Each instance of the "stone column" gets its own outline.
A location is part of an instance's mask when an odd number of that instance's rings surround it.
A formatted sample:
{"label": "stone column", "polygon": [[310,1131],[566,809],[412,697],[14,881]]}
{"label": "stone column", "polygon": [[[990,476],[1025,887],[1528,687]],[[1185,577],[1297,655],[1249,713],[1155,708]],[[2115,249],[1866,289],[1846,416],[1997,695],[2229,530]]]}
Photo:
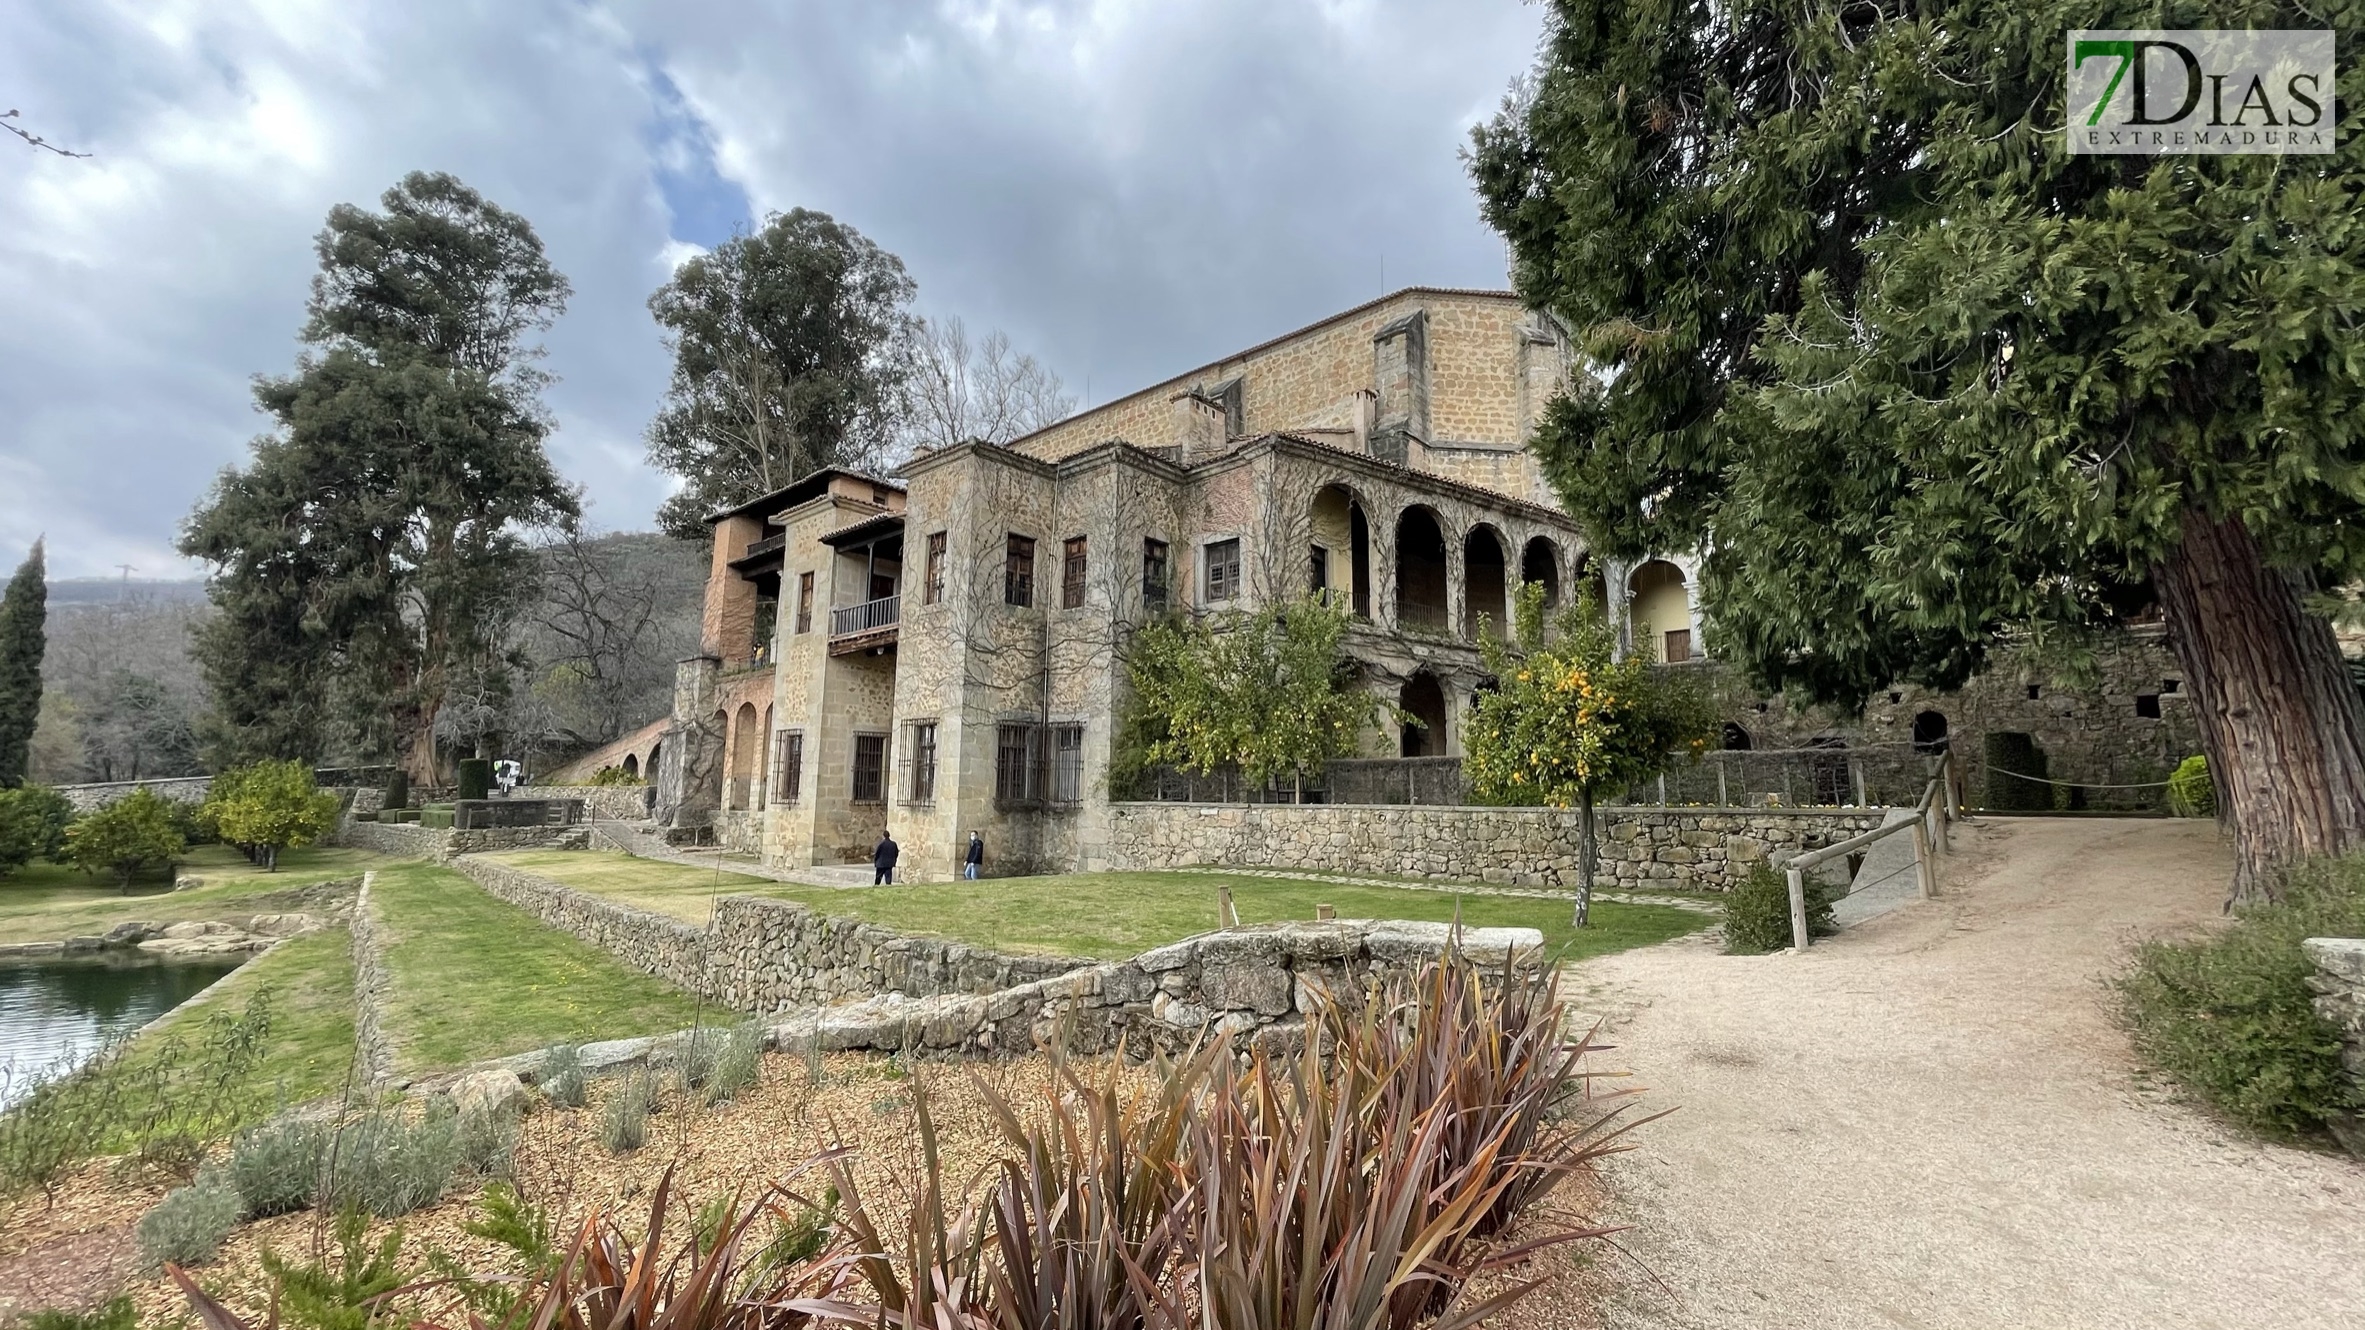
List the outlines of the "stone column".
{"label": "stone column", "polygon": [[712,824],[721,793],[725,739],[723,723],[715,711],[722,662],[713,655],[697,655],[677,663],[673,721],[662,742],[665,756],[658,789],[657,819],[668,827],[704,827]]}

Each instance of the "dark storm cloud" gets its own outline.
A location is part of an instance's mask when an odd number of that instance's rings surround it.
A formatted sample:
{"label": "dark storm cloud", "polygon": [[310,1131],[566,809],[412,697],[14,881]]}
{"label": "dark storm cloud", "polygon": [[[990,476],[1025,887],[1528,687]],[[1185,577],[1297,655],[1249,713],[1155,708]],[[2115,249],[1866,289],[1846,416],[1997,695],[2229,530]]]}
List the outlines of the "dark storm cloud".
{"label": "dark storm cloud", "polygon": [[906,258],[929,309],[1005,330],[1099,400],[1377,294],[1383,254],[1388,283],[1500,284],[1501,247],[1479,224],[1454,149],[1532,54],[1538,11],[1511,3],[1055,5],[428,3],[363,7],[327,0],[33,5],[0,1],[0,99],[50,136],[97,152],[88,163],[0,151],[0,562],[46,530],[58,575],[171,568],[175,524],[263,423],[249,408],[248,377],[289,368],[320,220],[333,203],[370,200],[410,168],[447,169],[534,221],[577,295],[548,340],[558,465],[586,487],[601,525],[640,527],[667,487],[640,463],[639,432],[663,383],[665,360],[642,302],[689,244],[712,244],[759,211],[805,205],[834,213]]}

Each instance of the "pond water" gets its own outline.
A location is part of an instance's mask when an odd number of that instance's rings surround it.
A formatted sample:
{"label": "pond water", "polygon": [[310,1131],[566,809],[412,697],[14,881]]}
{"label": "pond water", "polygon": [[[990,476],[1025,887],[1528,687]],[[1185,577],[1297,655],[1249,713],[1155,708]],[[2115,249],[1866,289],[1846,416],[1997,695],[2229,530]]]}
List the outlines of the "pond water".
{"label": "pond water", "polygon": [[126,1035],[182,1003],[237,966],[223,961],[187,962],[78,957],[0,962],[0,1108],[24,1094],[32,1075],[81,1062],[116,1037]]}

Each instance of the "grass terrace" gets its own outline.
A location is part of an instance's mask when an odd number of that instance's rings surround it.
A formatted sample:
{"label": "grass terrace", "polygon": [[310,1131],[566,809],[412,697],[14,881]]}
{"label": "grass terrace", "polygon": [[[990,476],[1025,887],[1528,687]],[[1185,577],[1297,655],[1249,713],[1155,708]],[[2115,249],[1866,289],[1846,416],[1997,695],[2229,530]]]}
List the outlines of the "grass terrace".
{"label": "grass terrace", "polygon": [[135,1068],[163,1057],[176,1045],[182,1050],[201,1043],[204,1023],[219,1012],[237,1016],[264,988],[270,989],[272,1017],[261,1060],[242,1089],[241,1121],[261,1121],[285,1106],[336,1094],[345,1085],[355,1046],[354,979],[350,933],[340,927],[290,939],[244,965],[146,1031],[125,1050],[125,1067]]}
{"label": "grass terrace", "polygon": [[173,892],[174,873],[136,881],[126,893],[108,878],[91,876],[69,866],[45,863],[29,864],[0,881],[0,943],[49,941],[104,932],[115,924],[132,920],[167,922],[224,918],[273,910],[272,903],[264,898],[331,879],[353,877],[396,861],[357,849],[317,847],[282,851],[278,871],[261,870],[230,846],[212,845],[191,848],[178,863],[178,875],[203,878],[205,886]]}
{"label": "grass terrace", "polygon": [[1569,900],[1200,872],[1074,874],[872,888],[828,888],[791,884],[594,851],[519,851],[488,857],[626,904],[702,924],[715,895],[746,894],[796,900],[824,914],[853,917],[905,932],[951,938],[1014,953],[1118,960],[1217,927],[1217,886],[1228,883],[1242,923],[1312,920],[1318,904],[1331,904],[1340,917],[1451,921],[1457,909],[1468,926],[1528,926],[1543,932],[1548,947],[1566,961],[1648,945],[1698,930],[1711,922],[1704,914],[1669,905],[1596,902],[1588,929],[1571,929]]}
{"label": "grass terrace", "polygon": [[385,934],[390,985],[386,1018],[402,1069],[411,1071],[458,1066],[558,1042],[610,1039],[678,1030],[695,1022],[696,1000],[653,977],[629,969],[596,948],[544,926],[452,870],[411,861],[379,870],[372,891],[372,909]]}

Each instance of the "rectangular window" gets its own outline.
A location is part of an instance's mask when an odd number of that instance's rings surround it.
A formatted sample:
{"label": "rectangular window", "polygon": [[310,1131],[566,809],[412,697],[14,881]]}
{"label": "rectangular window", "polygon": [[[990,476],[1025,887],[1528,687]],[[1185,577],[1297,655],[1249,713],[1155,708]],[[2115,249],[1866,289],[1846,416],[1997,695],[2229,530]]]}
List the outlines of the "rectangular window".
{"label": "rectangular window", "polygon": [[1691,635],[1689,629],[1667,631],[1664,636],[1665,646],[1664,662],[1671,664],[1688,662],[1691,658]]}
{"label": "rectangular window", "polygon": [[1028,724],[1004,724],[997,728],[996,782],[996,800],[1003,803],[1025,803],[1034,797],[1034,761],[1036,727]]}
{"label": "rectangular window", "polygon": [[923,600],[925,604],[942,603],[944,592],[944,578],[948,533],[940,531],[929,535],[927,541]]}
{"label": "rectangular window", "polygon": [[788,730],[776,732],[774,770],[770,786],[775,802],[794,804],[800,800],[804,736],[800,730]]}
{"label": "rectangular window", "polygon": [[1035,542],[1033,538],[1012,534],[1007,539],[1006,555],[1005,604],[1021,607],[1030,607],[1033,602]]}
{"label": "rectangular window", "polygon": [[2138,718],[2159,719],[2161,715],[2160,694],[2142,693],[2135,696],[2135,712]]}
{"label": "rectangular window", "polygon": [[1323,546],[1313,545],[1310,552],[1310,587],[1318,595],[1328,590],[1330,585],[1329,570],[1329,551]]}
{"label": "rectangular window", "polygon": [[1087,566],[1087,537],[1079,536],[1064,541],[1061,607],[1069,609],[1078,608],[1084,604]]}
{"label": "rectangular window", "polygon": [[877,803],[883,800],[887,737],[882,734],[859,734],[854,737],[852,770],[851,799],[855,802]]}
{"label": "rectangular window", "polygon": [[1205,584],[1205,598],[1209,603],[1232,600],[1238,596],[1240,580],[1240,541],[1234,538],[1209,543],[1205,548],[1206,573]]}
{"label": "rectangular window", "polygon": [[1154,539],[1144,539],[1142,577],[1144,606],[1153,610],[1163,610],[1168,603],[1170,583],[1169,547],[1166,541]]}
{"label": "rectangular window", "polygon": [[1058,726],[1053,729],[1053,755],[1050,797],[1056,803],[1075,803],[1081,800],[1083,726]]}
{"label": "rectangular window", "polygon": [[912,765],[910,799],[915,802],[928,802],[934,799],[937,767],[937,724],[933,722],[922,722],[913,724],[911,741]]}
{"label": "rectangular window", "polygon": [[799,575],[795,633],[802,634],[811,632],[815,581],[815,573],[808,571]]}

